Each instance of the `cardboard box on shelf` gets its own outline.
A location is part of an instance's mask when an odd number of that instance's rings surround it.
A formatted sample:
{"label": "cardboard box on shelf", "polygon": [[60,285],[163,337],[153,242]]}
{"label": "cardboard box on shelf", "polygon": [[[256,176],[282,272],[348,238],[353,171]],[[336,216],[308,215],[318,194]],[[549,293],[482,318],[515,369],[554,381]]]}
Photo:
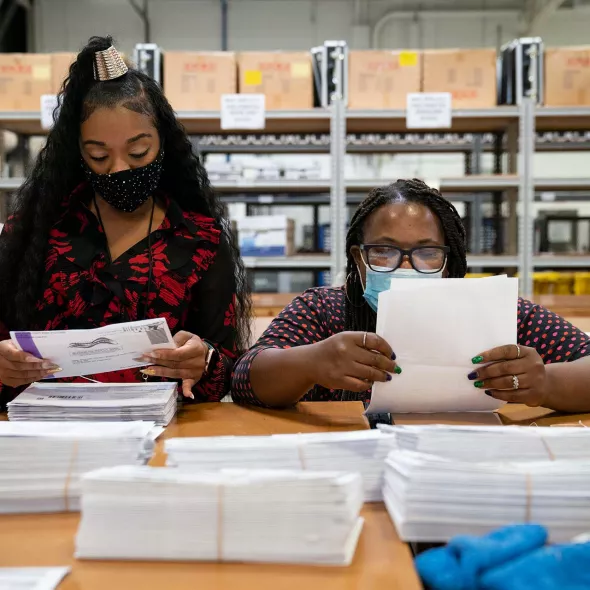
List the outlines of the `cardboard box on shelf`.
{"label": "cardboard box on shelf", "polygon": [[423,92],[450,92],[452,96],[452,108],[457,109],[467,109],[488,108],[496,106],[497,99],[496,60],[496,51],[492,49],[458,49],[456,50],[424,50],[423,55],[423,79],[422,88]]}
{"label": "cardboard box on shelf", "polygon": [[233,94],[237,92],[236,55],[232,52],[183,52],[169,51],[164,54],[164,91],[173,108],[177,111],[206,110],[220,110],[221,94]]}
{"label": "cardboard box on shelf", "polygon": [[6,53],[0,55],[0,111],[40,111],[40,95],[51,93],[51,59],[49,54],[30,54]]}
{"label": "cardboard box on shelf", "polygon": [[65,52],[61,53],[51,53],[51,94],[58,94],[60,91],[64,81],[68,77],[70,65],[76,60],[77,54],[70,52]]}
{"label": "cardboard box on shelf", "polygon": [[352,109],[406,109],[406,97],[408,93],[420,92],[421,76],[421,53],[414,51],[383,51],[371,50],[369,51],[350,51],[349,55],[348,100],[348,106]]}
{"label": "cardboard box on shelf", "polygon": [[242,256],[289,256],[294,254],[294,221],[284,216],[278,215],[242,217],[237,219],[238,241]]}
{"label": "cardboard box on shelf", "polygon": [[545,106],[581,106],[590,105],[590,46],[547,48],[545,52]]}
{"label": "cardboard box on shelf", "polygon": [[311,55],[306,52],[247,52],[238,54],[239,93],[253,93],[264,94],[266,98],[266,110],[305,109],[313,109],[313,85]]}

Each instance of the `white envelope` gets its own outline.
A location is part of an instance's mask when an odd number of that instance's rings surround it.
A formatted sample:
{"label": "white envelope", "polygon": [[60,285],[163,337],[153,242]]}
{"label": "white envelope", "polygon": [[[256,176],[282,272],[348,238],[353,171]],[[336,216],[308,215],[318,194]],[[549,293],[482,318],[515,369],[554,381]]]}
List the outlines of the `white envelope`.
{"label": "white envelope", "polygon": [[517,342],[517,318],[518,280],[501,276],[485,279],[433,279],[392,281],[391,289],[380,294],[377,322],[377,333],[391,345],[397,356],[397,362],[403,372],[386,383],[375,383],[368,413],[389,412],[440,412],[493,411],[505,403],[485,395],[483,390],[474,387],[474,382],[467,379],[467,375],[476,368],[471,362],[471,358],[491,348]]}

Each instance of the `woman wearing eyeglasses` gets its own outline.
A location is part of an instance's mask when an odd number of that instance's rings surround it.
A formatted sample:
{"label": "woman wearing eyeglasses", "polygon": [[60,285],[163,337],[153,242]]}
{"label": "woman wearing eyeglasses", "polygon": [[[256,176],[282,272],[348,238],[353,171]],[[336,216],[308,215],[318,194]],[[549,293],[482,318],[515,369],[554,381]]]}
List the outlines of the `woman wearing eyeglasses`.
{"label": "woman wearing eyeglasses", "polygon": [[[465,229],[455,208],[436,190],[416,179],[403,180],[372,190],[353,216],[347,236],[347,278],[344,287],[311,289],[296,299],[279,314],[253,348],[241,358],[234,370],[232,394],[235,401],[272,406],[286,406],[301,400],[369,400],[372,383],[393,380],[404,369],[396,364],[396,355],[387,342],[375,334],[378,294],[389,288],[392,281],[406,278],[464,278],[467,269]],[[518,346],[508,345],[487,351],[473,351],[474,370],[466,376],[482,393],[498,399],[567,411],[590,411],[590,339],[562,318],[535,304],[519,298],[518,307]]]}

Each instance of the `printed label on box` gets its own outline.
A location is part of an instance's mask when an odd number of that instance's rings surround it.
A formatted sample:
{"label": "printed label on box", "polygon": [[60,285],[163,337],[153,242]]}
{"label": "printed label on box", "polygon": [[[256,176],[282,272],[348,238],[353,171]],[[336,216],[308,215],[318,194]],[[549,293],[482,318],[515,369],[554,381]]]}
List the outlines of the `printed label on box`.
{"label": "printed label on box", "polygon": [[399,57],[399,65],[402,67],[412,67],[418,64],[418,52],[402,51]]}
{"label": "printed label on box", "polygon": [[254,86],[260,85],[262,82],[262,72],[258,70],[245,70],[244,81],[245,85]]}
{"label": "printed label on box", "polygon": [[293,78],[303,78],[311,74],[311,68],[309,63],[292,63],[291,73]]}
{"label": "printed label on box", "polygon": [[32,76],[34,80],[49,80],[51,77],[51,65],[34,65],[32,69]]}

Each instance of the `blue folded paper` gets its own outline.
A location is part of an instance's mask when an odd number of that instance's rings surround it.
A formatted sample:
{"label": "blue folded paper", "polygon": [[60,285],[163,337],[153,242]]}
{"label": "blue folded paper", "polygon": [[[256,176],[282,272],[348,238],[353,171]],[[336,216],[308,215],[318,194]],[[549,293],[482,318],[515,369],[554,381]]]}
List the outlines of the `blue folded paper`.
{"label": "blue folded paper", "polygon": [[453,538],[446,546],[428,551],[418,556],[415,561],[418,572],[428,590],[548,590],[557,588],[561,590],[590,590],[590,543],[566,545],[546,546],[547,530],[539,524],[510,525],[482,537],[464,535]]}

